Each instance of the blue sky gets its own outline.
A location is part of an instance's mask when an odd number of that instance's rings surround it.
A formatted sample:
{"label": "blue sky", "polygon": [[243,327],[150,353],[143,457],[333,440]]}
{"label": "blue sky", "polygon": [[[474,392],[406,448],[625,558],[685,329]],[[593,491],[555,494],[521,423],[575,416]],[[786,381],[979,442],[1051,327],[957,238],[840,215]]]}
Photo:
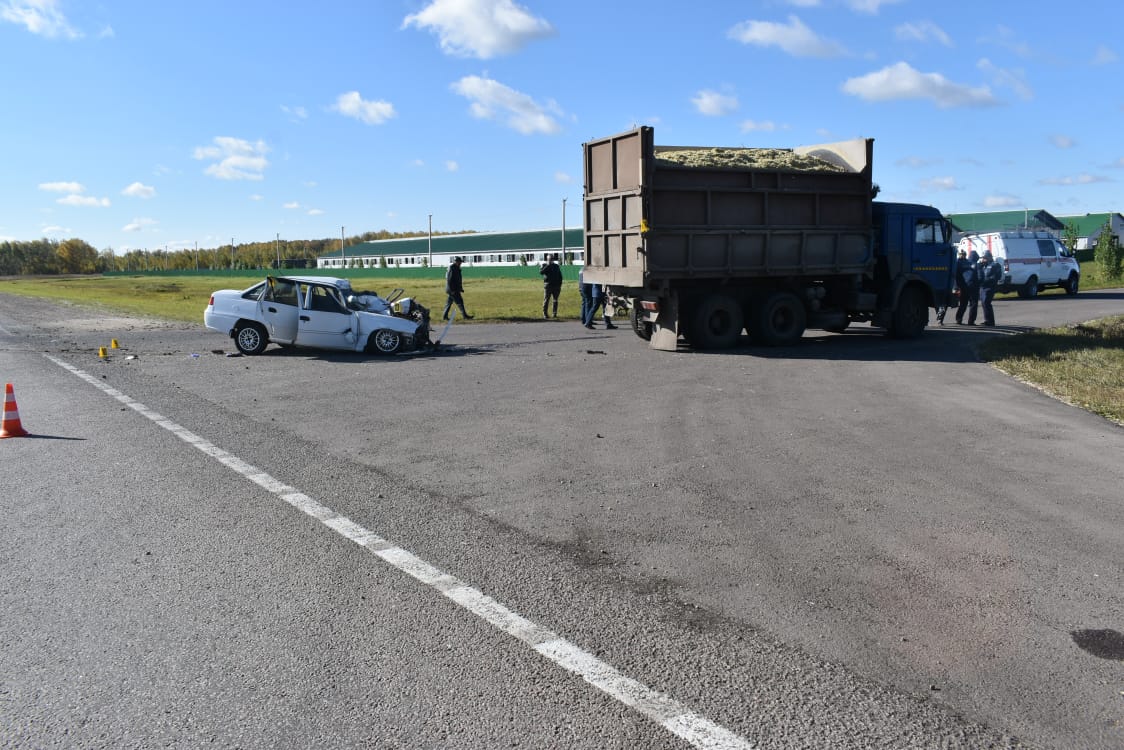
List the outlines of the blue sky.
{"label": "blue sky", "polygon": [[550,228],[581,225],[581,143],[645,124],[652,125],[659,145],[796,146],[860,137],[875,138],[874,175],[885,199],[932,204],[946,213],[1041,208],[1058,215],[1124,210],[1124,102],[1118,5],[1110,2],[922,2],[918,0],[710,0],[692,3],[652,0],[381,0],[283,4],[256,0],[0,0],[0,239],[82,238],[100,250],[213,247],[242,242],[352,236],[368,230],[426,231],[430,214],[434,231],[500,231]]}

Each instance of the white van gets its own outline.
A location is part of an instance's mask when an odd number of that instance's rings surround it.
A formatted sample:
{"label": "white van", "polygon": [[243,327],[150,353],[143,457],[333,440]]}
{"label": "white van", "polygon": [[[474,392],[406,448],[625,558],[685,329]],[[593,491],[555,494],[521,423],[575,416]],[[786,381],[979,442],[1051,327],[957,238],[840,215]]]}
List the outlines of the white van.
{"label": "white van", "polygon": [[1003,269],[1004,275],[999,288],[1000,292],[1016,291],[1021,298],[1035,298],[1041,288],[1053,286],[1062,288],[1070,295],[1077,295],[1081,271],[1078,262],[1059,240],[1046,231],[1015,230],[967,235],[959,241],[958,248],[970,254],[973,250],[981,256],[990,249],[994,259]]}

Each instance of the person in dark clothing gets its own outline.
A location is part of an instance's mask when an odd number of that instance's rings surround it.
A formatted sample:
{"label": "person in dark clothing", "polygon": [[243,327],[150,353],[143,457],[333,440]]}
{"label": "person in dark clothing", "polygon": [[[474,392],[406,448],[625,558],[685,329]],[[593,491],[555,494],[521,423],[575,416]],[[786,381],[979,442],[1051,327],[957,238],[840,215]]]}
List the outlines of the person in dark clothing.
{"label": "person in dark clothing", "polygon": [[[592,305],[592,291],[593,285],[585,283],[584,278],[584,268],[579,269],[578,282],[578,286],[581,299],[580,322],[585,326],[587,316]],[[592,328],[591,324],[585,327]]]}
{"label": "person in dark clothing", "polygon": [[959,304],[956,316],[956,324],[964,324],[964,313],[968,312],[968,325],[975,325],[979,295],[979,278],[976,264],[979,258],[978,254],[973,250],[970,255],[958,258],[956,268],[956,283],[959,294]]}
{"label": "person in dark clothing", "polygon": [[448,320],[451,307],[456,304],[465,320],[475,317],[466,312],[462,296],[463,290],[461,267],[463,260],[460,256],[454,258],[446,274],[446,285],[447,301],[443,313],[443,320]]}
{"label": "person in dark clothing", "polygon": [[543,313],[543,318],[547,320],[549,303],[553,300],[553,317],[557,318],[558,303],[563,281],[562,270],[556,262],[559,257],[555,254],[550,257],[547,263],[542,266],[539,274],[543,276],[544,282]]}
{"label": "person in dark clothing", "polygon": [[978,268],[980,279],[979,296],[980,304],[983,310],[984,326],[995,326],[995,319],[993,307],[993,299],[1003,275],[1002,267],[994,261],[991,251],[986,251],[980,260]]}

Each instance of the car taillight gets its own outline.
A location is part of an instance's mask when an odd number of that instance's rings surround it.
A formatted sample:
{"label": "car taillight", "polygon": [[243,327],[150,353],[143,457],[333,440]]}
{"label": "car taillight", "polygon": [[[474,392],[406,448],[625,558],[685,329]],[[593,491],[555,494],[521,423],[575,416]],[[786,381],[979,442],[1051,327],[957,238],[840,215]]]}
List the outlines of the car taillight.
{"label": "car taillight", "polygon": [[213,308],[214,302],[214,298],[212,294],[209,299],[208,306],[212,306]]}

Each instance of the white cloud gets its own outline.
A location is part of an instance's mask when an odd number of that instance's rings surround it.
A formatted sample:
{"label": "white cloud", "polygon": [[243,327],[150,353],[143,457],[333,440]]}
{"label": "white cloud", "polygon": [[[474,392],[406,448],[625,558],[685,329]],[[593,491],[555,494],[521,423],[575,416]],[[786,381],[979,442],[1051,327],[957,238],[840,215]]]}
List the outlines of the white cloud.
{"label": "white cloud", "polygon": [[1025,82],[1023,71],[1018,69],[1010,70],[997,67],[988,58],[983,58],[977,64],[977,68],[990,75],[994,84],[1012,89],[1023,101],[1028,101],[1034,98],[1033,89]]}
{"label": "white cloud", "polygon": [[939,160],[928,159],[921,157],[911,156],[898,159],[895,163],[895,165],[900,167],[915,168],[924,168],[934,164],[939,163]]}
{"label": "white cloud", "polygon": [[541,105],[528,96],[491,79],[474,76],[468,76],[451,85],[452,91],[472,101],[470,109],[473,116],[481,119],[492,120],[502,117],[508,126],[523,134],[541,133],[552,134],[559,132],[561,127],[551,113],[560,114],[558,107],[552,102]]}
{"label": "white cloud", "polygon": [[958,186],[954,177],[947,176],[945,177],[939,177],[922,180],[919,183],[920,187],[927,190],[936,191],[950,191],[963,189]]}
{"label": "white cloud", "polygon": [[734,112],[738,107],[738,101],[736,97],[711,90],[700,90],[691,100],[698,112],[708,116],[721,116]]}
{"label": "white cloud", "polygon": [[253,201],[260,201],[264,200],[264,196],[263,196],[259,194],[253,194],[249,196],[249,199]]}
{"label": "white cloud", "polygon": [[294,201],[290,201],[292,202],[287,202],[283,204],[283,208],[290,210],[295,210],[301,208],[301,203]]}
{"label": "white cloud", "polygon": [[45,226],[41,229],[41,233],[45,236],[59,236],[69,234],[71,234],[71,230],[68,228],[52,225]]}
{"label": "white cloud", "polygon": [[445,167],[447,171],[451,172],[455,172],[459,170],[459,165],[457,161],[451,160],[447,160],[445,163]]}
{"label": "white cloud", "polygon": [[1118,56],[1115,51],[1103,45],[1098,45],[1093,57],[1092,64],[1097,65],[1103,65],[1112,63],[1118,61]]}
{"label": "white cloud", "polygon": [[909,99],[929,99],[941,108],[965,106],[990,106],[998,103],[988,87],[971,87],[954,83],[937,73],[921,73],[903,61],[864,76],[848,79],[842,86],[843,92],[870,101],[887,101]]}
{"label": "white cloud", "polygon": [[1061,134],[1053,134],[1048,137],[1051,144],[1060,149],[1067,149],[1072,148],[1075,144],[1074,138]]}
{"label": "white cloud", "polygon": [[847,4],[852,10],[863,13],[872,14],[877,14],[882,6],[901,2],[901,0],[847,0]]}
{"label": "white cloud", "polygon": [[121,231],[128,232],[137,232],[142,230],[147,227],[153,226],[159,223],[155,220],[150,218],[135,218],[133,221],[123,227]]}
{"label": "white cloud", "polygon": [[548,21],[534,16],[526,9],[512,0],[434,0],[419,13],[409,15],[403,20],[402,28],[414,26],[420,29],[427,29],[437,34],[443,51],[451,55],[484,59],[515,52],[531,41],[553,35],[555,31]]}
{"label": "white cloud", "polygon": [[1085,185],[1112,181],[1106,177],[1084,173],[1079,175],[1049,178],[1045,178],[1038,181],[1041,185],[1069,186],[1080,185]]}
{"label": "white cloud", "polygon": [[914,23],[905,23],[895,27],[895,35],[899,40],[925,42],[932,40],[937,42],[946,47],[952,47],[953,43],[948,34],[933,22],[927,20]]}
{"label": "white cloud", "polygon": [[756,131],[763,132],[773,132],[782,128],[787,130],[787,126],[779,126],[771,120],[762,121],[746,120],[740,124],[740,129],[743,133]]}
{"label": "white cloud", "polygon": [[282,112],[290,116],[291,121],[301,121],[308,118],[308,113],[305,107],[299,106],[290,107],[285,105],[280,106]]}
{"label": "white cloud", "polygon": [[58,9],[56,0],[8,0],[0,6],[0,19],[9,22],[24,26],[32,33],[49,38],[63,37],[70,39],[79,39],[83,35],[71,27],[64,14]]}
{"label": "white cloud", "polygon": [[985,208],[1003,208],[1018,207],[1023,205],[1022,201],[1016,197],[1004,194],[998,194],[985,197],[983,204]]}
{"label": "white cloud", "polygon": [[340,95],[332,109],[346,116],[354,118],[370,125],[379,125],[397,116],[394,106],[390,103],[385,101],[364,101],[358,91],[352,91]]}
{"label": "white cloud", "polygon": [[85,188],[81,183],[75,182],[50,182],[46,183],[40,183],[37,187],[41,190],[52,192],[81,193],[85,192]]}
{"label": "white cloud", "polygon": [[193,155],[196,160],[211,160],[216,162],[205,168],[204,172],[219,179],[230,180],[263,180],[263,170],[270,164],[264,155],[270,150],[261,139],[255,143],[232,137],[217,137],[213,139],[215,145],[196,148]]}
{"label": "white cloud", "polygon": [[319,216],[325,213],[323,210],[314,208],[307,211],[307,216]]}
{"label": "white cloud", "polygon": [[147,186],[139,182],[134,182],[128,186],[122,191],[122,195],[146,199],[154,197],[156,193],[155,187]]}
{"label": "white cloud", "polygon": [[109,207],[111,204],[108,198],[96,198],[92,196],[86,196],[75,194],[71,194],[57,200],[56,202],[63,205],[82,207]]}
{"label": "white cloud", "polygon": [[750,44],[763,47],[775,46],[795,57],[836,57],[846,54],[845,49],[834,41],[822,38],[802,23],[798,17],[790,15],[787,25],[764,21],[744,21],[731,28],[728,32],[729,37],[744,44]]}
{"label": "white cloud", "polygon": [[554,175],[554,182],[561,184],[570,184],[573,182],[573,178],[570,174],[563,172],[556,172]]}

